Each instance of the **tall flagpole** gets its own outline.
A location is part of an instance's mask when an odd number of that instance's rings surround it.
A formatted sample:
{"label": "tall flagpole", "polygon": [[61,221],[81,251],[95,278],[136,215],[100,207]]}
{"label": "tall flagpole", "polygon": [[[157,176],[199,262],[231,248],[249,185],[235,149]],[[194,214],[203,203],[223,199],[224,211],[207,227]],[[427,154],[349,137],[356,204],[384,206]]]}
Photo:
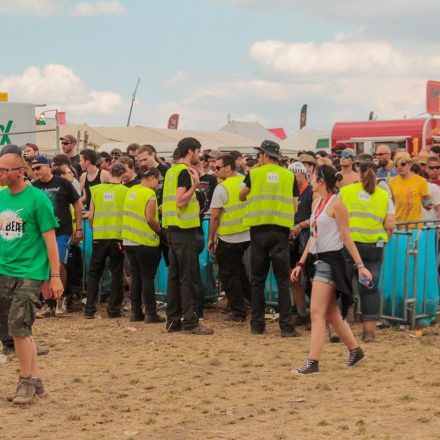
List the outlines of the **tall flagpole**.
{"label": "tall flagpole", "polygon": [[140,80],[140,78],[139,77],[135,88],[135,89],[133,93],[132,98],[130,109],[127,123],[127,127],[129,127],[132,113],[133,106],[135,99],[138,87]]}

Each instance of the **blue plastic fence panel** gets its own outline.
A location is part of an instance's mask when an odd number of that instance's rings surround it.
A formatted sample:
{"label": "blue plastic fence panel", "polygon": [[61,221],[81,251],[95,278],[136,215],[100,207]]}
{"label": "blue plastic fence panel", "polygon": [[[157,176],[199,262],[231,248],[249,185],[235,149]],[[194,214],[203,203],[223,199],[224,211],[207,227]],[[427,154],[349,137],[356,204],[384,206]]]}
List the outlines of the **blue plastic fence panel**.
{"label": "blue plastic fence panel", "polygon": [[[215,282],[216,274],[214,274],[212,255],[208,251],[207,242],[208,244],[209,218],[207,218],[202,220],[202,227],[204,234],[205,246],[203,250],[199,255],[199,263],[201,279],[205,294],[205,302],[214,302],[217,298],[217,291]],[[159,300],[166,301],[168,269],[165,264],[165,263],[162,257],[155,278],[155,284],[156,298]]]}
{"label": "blue plastic fence panel", "polygon": [[[86,278],[85,282],[87,283],[88,276],[91,256],[92,254],[92,250],[93,234],[87,219],[83,219],[83,226],[84,238],[80,245],[81,250],[83,259],[83,263],[85,266],[85,274]],[[111,289],[111,273],[106,263],[106,267],[103,273],[101,284],[101,291],[109,292]]]}
{"label": "blue plastic fence panel", "polygon": [[[416,229],[408,234],[397,233],[393,235],[385,250],[384,258],[381,270],[381,278],[379,282],[382,292],[383,314],[400,318],[404,318],[404,299],[406,286],[408,299],[416,298],[416,314],[422,314],[424,310],[431,317],[420,319],[416,322],[421,325],[427,325],[435,319],[439,300],[439,291],[437,271],[436,242],[436,233],[435,229],[418,230]],[[407,250],[418,250],[417,266],[415,255],[411,253],[407,254]],[[394,314],[392,308],[393,290],[395,303]],[[426,291],[426,304],[424,304],[424,295]],[[415,274],[417,279],[415,283]]]}

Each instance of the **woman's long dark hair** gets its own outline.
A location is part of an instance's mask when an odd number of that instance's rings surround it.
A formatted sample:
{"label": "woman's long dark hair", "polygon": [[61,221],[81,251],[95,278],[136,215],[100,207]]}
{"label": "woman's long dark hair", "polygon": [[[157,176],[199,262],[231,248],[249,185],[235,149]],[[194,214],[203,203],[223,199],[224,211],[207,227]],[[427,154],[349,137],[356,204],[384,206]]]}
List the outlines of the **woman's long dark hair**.
{"label": "woman's long dark hair", "polygon": [[376,165],[372,162],[360,163],[360,170],[362,185],[364,189],[368,194],[372,195],[375,191],[377,175],[376,174]]}
{"label": "woman's long dark hair", "polygon": [[335,192],[337,180],[336,175],[336,170],[333,166],[327,165],[320,165],[316,167],[315,173],[317,177],[324,181],[325,184],[328,192]]}

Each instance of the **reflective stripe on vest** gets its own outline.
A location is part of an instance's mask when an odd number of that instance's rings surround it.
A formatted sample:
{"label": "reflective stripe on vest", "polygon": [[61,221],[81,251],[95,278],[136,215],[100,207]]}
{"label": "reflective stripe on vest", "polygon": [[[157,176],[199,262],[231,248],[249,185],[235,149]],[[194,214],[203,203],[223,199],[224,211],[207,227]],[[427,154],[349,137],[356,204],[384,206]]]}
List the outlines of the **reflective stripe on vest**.
{"label": "reflective stripe on vest", "polygon": [[243,224],[249,226],[254,226],[272,224],[289,228],[293,228],[294,222],[294,206],[293,195],[294,175],[289,171],[275,164],[268,164],[255,168],[250,171],[251,186]]}
{"label": "reflective stripe on vest", "polygon": [[121,184],[101,183],[90,188],[94,207],[93,226],[93,239],[122,239],[122,214],[125,197],[128,188]]}
{"label": "reflective stripe on vest", "polygon": [[195,193],[193,193],[189,202],[182,208],[178,208],[176,202],[176,195],[179,175],[184,170],[188,170],[188,166],[184,164],[177,164],[169,168],[164,179],[162,213],[162,223],[163,227],[174,226],[184,229],[194,228],[200,226],[199,205]]}
{"label": "reflective stripe on vest", "polygon": [[[155,232],[148,224],[145,215],[146,204],[151,200],[156,200],[156,196],[153,190],[142,185],[138,184],[128,190],[125,198],[123,216],[122,237],[135,243],[146,246],[154,247],[158,247],[160,243],[159,237]],[[158,214],[157,205],[156,203],[155,218],[157,222],[159,221]]]}
{"label": "reflective stripe on vest", "polygon": [[228,200],[222,209],[218,229],[218,235],[221,236],[241,233],[250,230],[248,226],[243,225],[243,219],[247,203],[239,201],[239,195],[241,187],[240,185],[243,181],[245,177],[238,175],[225,179],[221,184],[227,192],[228,196]]}
{"label": "reflective stripe on vest", "polygon": [[350,185],[345,186],[340,189],[340,196],[347,208],[349,215],[350,234],[354,242],[370,243],[374,243],[380,240],[387,242],[388,237],[384,229],[383,224],[386,215],[389,196],[388,192],[377,186],[374,193],[371,195],[364,191],[362,183],[355,183]]}

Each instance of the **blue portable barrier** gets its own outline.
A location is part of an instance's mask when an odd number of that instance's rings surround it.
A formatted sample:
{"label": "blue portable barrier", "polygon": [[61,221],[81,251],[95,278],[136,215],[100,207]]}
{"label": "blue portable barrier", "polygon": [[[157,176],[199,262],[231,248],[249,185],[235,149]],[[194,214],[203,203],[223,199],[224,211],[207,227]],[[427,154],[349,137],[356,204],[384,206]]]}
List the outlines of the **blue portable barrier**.
{"label": "blue portable barrier", "polygon": [[[85,276],[84,285],[86,285],[88,277],[90,262],[92,251],[93,234],[87,219],[83,219],[82,223],[83,227],[84,239],[79,245],[81,250],[83,259],[84,271],[83,276]],[[101,281],[101,291],[109,292],[111,289],[111,273],[109,269],[106,264]]]}
{"label": "blue portable barrier", "polygon": [[[214,272],[213,261],[211,254],[209,253],[207,243],[208,243],[209,223],[210,219],[209,216],[203,219],[202,223],[202,227],[204,234],[205,245],[203,250],[199,255],[199,260],[200,274],[205,294],[205,303],[216,302],[218,294],[215,281],[216,275]],[[166,301],[168,269],[166,266],[163,258],[161,258],[155,279],[156,300]]]}
{"label": "blue portable barrier", "polygon": [[437,271],[436,236],[436,229],[417,229],[406,231],[396,231],[386,247],[381,272],[381,277],[379,283],[382,299],[382,316],[392,323],[402,323],[424,325],[429,325],[435,318],[439,301],[439,288]]}

